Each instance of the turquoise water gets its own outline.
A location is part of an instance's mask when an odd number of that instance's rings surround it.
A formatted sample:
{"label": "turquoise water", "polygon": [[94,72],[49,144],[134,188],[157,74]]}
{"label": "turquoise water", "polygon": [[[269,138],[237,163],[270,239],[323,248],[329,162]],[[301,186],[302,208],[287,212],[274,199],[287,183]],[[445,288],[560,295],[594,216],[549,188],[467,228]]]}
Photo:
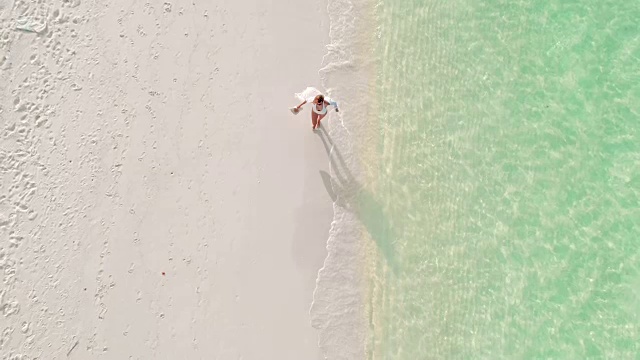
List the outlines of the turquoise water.
{"label": "turquoise water", "polygon": [[377,290],[372,296],[370,359],[490,359],[584,358],[640,359],[640,49],[640,2],[615,0],[484,1],[466,0],[437,1],[383,0],[377,10],[381,26],[376,50],[378,57],[378,118],[373,120],[380,138],[374,163],[377,173],[366,187],[383,211],[371,209],[367,199],[361,200],[362,211],[380,211],[385,228],[369,227],[379,241],[374,274]]}

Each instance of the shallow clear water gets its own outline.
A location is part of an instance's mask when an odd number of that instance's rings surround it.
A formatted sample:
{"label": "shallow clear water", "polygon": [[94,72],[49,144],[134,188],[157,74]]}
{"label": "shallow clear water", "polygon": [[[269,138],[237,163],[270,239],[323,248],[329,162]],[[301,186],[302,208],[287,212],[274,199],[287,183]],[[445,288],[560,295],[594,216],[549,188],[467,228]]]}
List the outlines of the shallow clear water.
{"label": "shallow clear water", "polygon": [[382,0],[378,12],[381,28],[377,45],[379,114],[372,122],[380,131],[375,167],[379,170],[366,189],[375,199],[360,198],[361,211],[377,222],[368,228],[378,247],[371,315],[371,359],[533,358],[596,358],[629,359],[640,357],[640,30],[640,2],[615,0],[488,1],[462,0],[442,1]]}

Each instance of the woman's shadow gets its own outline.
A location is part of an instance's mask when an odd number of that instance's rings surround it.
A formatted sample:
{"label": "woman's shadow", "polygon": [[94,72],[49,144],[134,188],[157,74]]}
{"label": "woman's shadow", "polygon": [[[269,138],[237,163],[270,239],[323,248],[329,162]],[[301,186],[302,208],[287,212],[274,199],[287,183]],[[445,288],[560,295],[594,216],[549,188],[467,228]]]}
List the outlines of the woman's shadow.
{"label": "woman's shadow", "polygon": [[322,141],[330,161],[331,168],[336,176],[332,178],[326,171],[319,171],[326,189],[333,201],[338,205],[355,213],[368,232],[387,262],[390,268],[395,271],[397,267],[393,242],[394,234],[391,224],[383,208],[373,193],[364,188],[354,177],[341,153],[324,127],[320,126],[317,132]]}

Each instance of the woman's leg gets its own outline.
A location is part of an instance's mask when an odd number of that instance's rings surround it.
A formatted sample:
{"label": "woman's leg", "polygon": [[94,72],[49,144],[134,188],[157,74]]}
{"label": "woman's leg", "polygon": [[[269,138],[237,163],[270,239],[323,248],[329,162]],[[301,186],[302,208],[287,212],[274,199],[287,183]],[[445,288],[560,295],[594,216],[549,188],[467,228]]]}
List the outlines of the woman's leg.
{"label": "woman's leg", "polygon": [[318,114],[312,111],[311,113],[312,125],[312,129],[316,129],[316,127],[318,123]]}
{"label": "woman's leg", "polygon": [[317,122],[317,127],[320,127],[320,122],[327,114],[328,113],[324,113],[326,114],[318,115]]}

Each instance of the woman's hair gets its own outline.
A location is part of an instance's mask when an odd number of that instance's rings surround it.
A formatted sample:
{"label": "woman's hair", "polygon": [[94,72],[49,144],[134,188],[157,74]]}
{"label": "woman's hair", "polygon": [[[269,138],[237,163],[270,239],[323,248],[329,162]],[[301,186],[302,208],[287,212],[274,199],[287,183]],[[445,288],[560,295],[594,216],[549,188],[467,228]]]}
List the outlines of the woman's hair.
{"label": "woman's hair", "polygon": [[322,95],[317,95],[314,100],[314,103],[319,104],[324,102],[324,96]]}

